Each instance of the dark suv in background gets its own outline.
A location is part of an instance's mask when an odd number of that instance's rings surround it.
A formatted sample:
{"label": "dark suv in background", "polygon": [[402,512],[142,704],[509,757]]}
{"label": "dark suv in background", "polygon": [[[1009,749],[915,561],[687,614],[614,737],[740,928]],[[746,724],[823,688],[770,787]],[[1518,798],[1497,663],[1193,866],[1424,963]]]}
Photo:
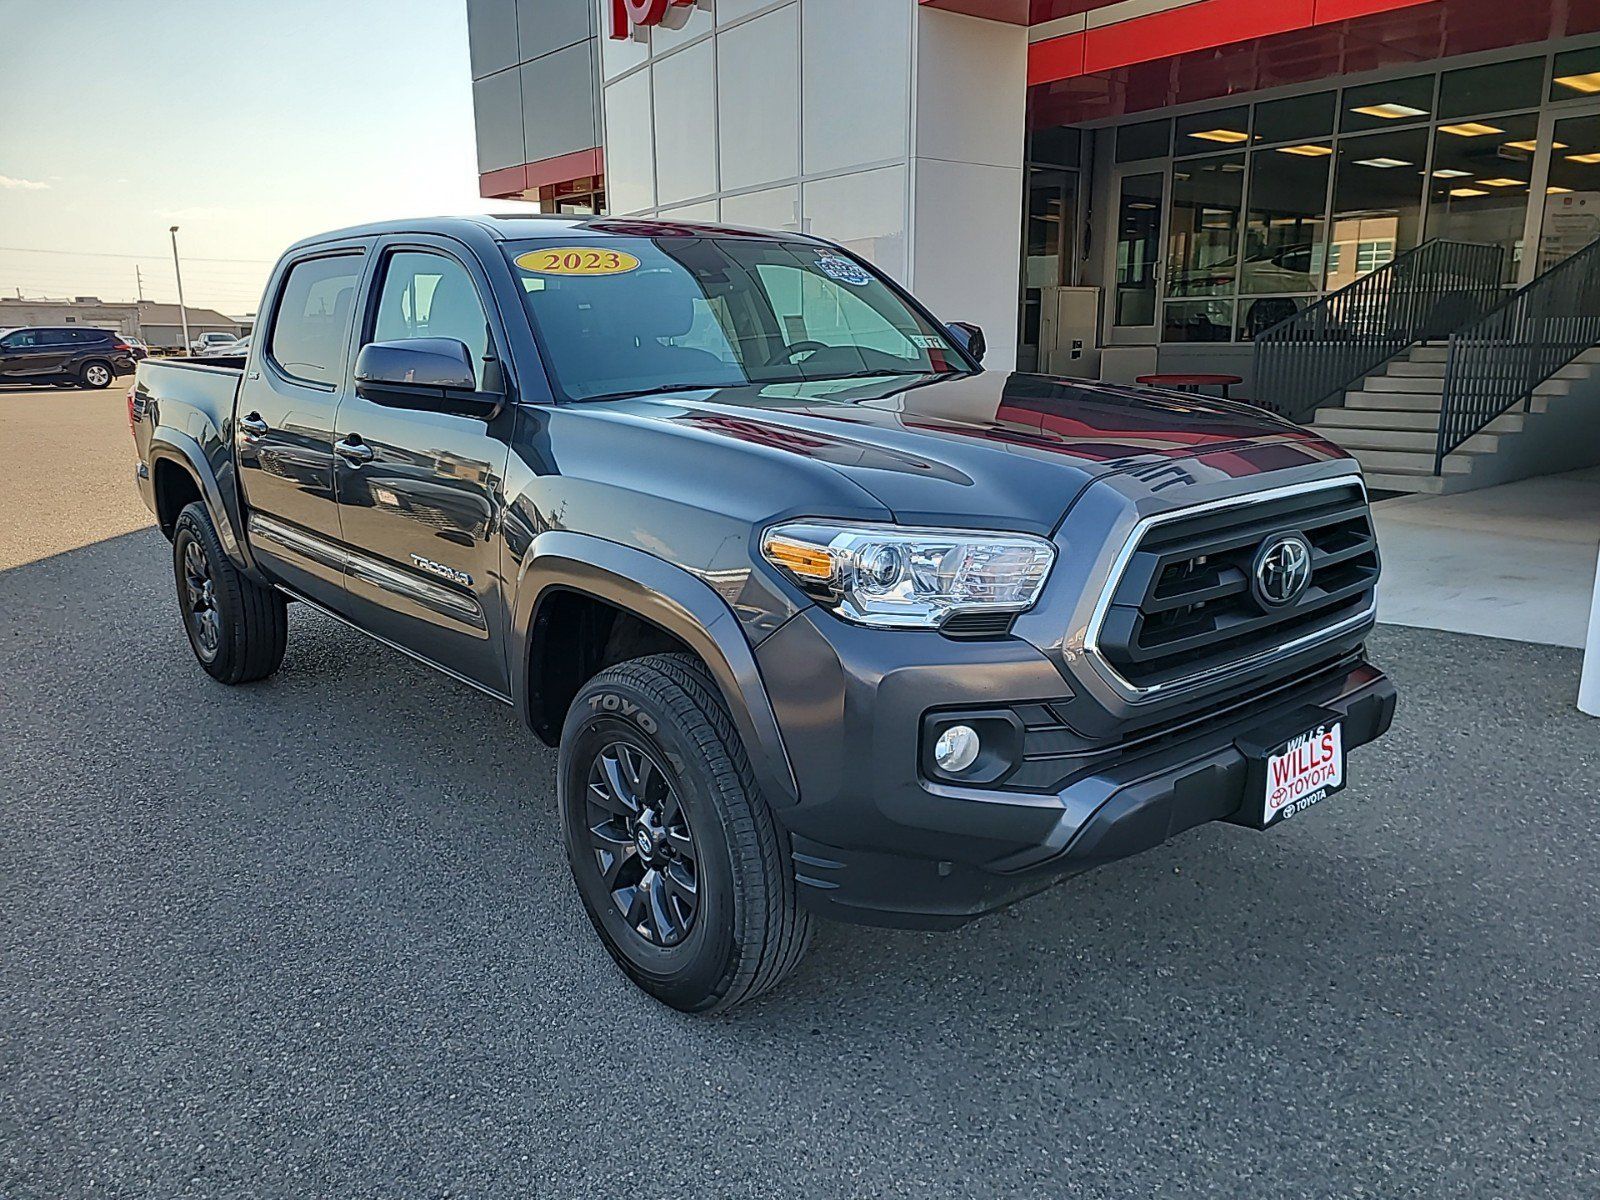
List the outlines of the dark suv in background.
{"label": "dark suv in background", "polygon": [[11,330],[0,337],[0,383],[48,383],[69,382],[96,389],[106,388],[116,376],[131,374],[135,368],[135,356],[129,343],[115,330],[65,327],[36,327]]}

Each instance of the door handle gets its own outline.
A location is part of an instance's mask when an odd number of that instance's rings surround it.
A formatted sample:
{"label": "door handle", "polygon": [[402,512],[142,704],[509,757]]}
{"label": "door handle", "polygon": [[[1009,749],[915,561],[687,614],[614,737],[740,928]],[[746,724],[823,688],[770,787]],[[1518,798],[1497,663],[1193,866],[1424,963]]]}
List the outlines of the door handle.
{"label": "door handle", "polygon": [[359,466],[374,460],[374,451],[356,434],[350,434],[343,440],[335,444],[333,449],[352,466]]}
{"label": "door handle", "polygon": [[269,430],[269,425],[255,411],[238,420],[238,427],[243,434],[249,437],[259,437],[265,435]]}

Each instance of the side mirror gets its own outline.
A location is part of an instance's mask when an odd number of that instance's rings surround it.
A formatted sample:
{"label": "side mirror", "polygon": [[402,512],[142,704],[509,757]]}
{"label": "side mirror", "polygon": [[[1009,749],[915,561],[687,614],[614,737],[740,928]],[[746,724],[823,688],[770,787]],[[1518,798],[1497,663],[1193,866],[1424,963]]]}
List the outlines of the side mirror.
{"label": "side mirror", "polygon": [[986,352],[986,340],[982,331],[977,325],[967,322],[951,322],[945,327],[958,348],[965,352],[971,359],[981,365]]}
{"label": "side mirror", "polygon": [[446,338],[416,338],[366,344],[358,354],[354,375],[357,395],[378,404],[461,414],[489,419],[499,412],[505,401],[502,393],[478,391],[471,350],[459,340]]}

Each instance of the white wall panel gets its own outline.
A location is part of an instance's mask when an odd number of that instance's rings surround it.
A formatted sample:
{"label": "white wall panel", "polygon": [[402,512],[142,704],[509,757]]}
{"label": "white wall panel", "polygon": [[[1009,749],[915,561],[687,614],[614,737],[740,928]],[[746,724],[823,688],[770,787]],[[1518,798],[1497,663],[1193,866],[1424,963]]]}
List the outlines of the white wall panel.
{"label": "white wall panel", "polygon": [[723,198],[721,219],[728,224],[794,232],[801,232],[801,187],[793,184],[766,190]]}
{"label": "white wall panel", "polygon": [[793,4],[723,32],[717,38],[719,126],[721,185],[724,189],[737,189],[790,178],[799,175],[799,8]]}
{"label": "white wall panel", "polygon": [[654,78],[657,203],[665,205],[709,195],[717,191],[715,58],[712,41],[708,41],[655,61],[651,69]]}
{"label": "white wall panel", "polygon": [[652,130],[650,69],[645,69],[620,81],[606,85],[604,95],[606,129],[605,168],[608,208],[615,213],[628,213],[653,208],[656,202],[654,180],[654,152]]}
{"label": "white wall panel", "polygon": [[910,54],[914,0],[802,0],[802,77],[805,172],[810,175],[904,157],[907,153],[910,92]]}
{"label": "white wall panel", "polygon": [[990,349],[984,365],[1000,369],[1015,368],[1018,321],[1022,169],[918,158],[915,164],[912,291],[944,321],[967,320],[982,326]]}
{"label": "white wall panel", "polygon": [[1022,27],[936,9],[923,9],[918,15],[913,155],[957,161],[1020,168],[1023,161],[1026,105],[1027,31]]}

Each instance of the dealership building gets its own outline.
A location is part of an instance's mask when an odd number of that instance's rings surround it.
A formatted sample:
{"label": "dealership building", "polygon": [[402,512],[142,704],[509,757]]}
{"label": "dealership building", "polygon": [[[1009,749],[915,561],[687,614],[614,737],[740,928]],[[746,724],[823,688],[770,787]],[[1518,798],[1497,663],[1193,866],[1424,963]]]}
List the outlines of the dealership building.
{"label": "dealership building", "polygon": [[[992,365],[1127,382],[1145,375],[1237,377],[1234,396],[1272,399],[1288,415],[1338,434],[1382,484],[1401,490],[1454,490],[1600,460],[1587,376],[1600,302],[1581,283],[1598,272],[1570,266],[1600,230],[1600,0],[1118,0],[468,0],[481,194],[539,201],[549,210],[801,230],[837,240],[905,283],[944,320],[972,320],[986,331]],[[1518,346],[1449,365],[1458,395],[1443,397],[1451,332],[1506,334],[1517,321]],[[1558,338],[1527,336],[1524,310],[1564,321]],[[1517,379],[1477,386],[1488,360],[1517,362]]]}

